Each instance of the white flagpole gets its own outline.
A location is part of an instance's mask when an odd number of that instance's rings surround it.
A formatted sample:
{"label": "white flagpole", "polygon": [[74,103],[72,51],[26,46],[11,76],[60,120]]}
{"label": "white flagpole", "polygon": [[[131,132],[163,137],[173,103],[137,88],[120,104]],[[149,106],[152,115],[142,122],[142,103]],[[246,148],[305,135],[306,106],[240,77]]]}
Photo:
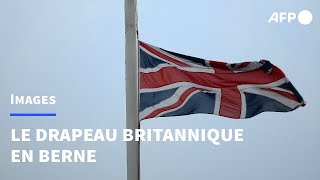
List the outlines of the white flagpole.
{"label": "white flagpole", "polygon": [[[137,4],[137,0],[125,0],[125,60],[126,82],[126,128],[132,130],[139,129],[139,67],[138,51],[138,47],[137,14],[136,10]],[[139,142],[133,141],[127,141],[127,180],[140,180],[140,147]]]}

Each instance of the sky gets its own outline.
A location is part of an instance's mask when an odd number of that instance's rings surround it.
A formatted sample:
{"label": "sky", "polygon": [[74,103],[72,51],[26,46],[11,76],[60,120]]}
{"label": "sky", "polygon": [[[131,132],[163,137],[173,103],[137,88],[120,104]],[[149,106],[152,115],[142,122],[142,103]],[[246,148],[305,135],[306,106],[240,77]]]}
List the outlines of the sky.
{"label": "sky", "polygon": [[[139,0],[138,5],[138,19],[140,40],[168,50],[207,59],[230,62],[255,61],[266,58],[282,69],[307,102],[307,106],[288,113],[264,113],[249,119],[237,120],[211,115],[193,115],[178,117],[149,119],[141,123],[141,128],[169,128],[174,129],[195,128],[216,129],[240,128],[244,129],[244,142],[223,143],[218,147],[209,142],[141,142],[141,178],[154,180],[235,179],[243,180],[254,179],[267,180],[271,179],[316,180],[320,178],[319,166],[320,126],[318,115],[320,96],[317,90],[319,86],[320,32],[319,13],[320,2],[316,0],[297,1],[274,0],[268,1],[224,1],[202,0],[197,1],[169,0]],[[125,127],[124,2],[117,0],[71,0],[67,1],[19,0],[0,0],[0,161],[0,179],[7,180],[30,179],[41,179],[54,180],[58,179],[97,180],[103,179],[126,180],[126,150],[125,143],[121,141],[109,143],[36,143],[19,143],[10,141],[11,128],[20,129],[52,128],[63,129],[81,128],[120,129]],[[97,163],[60,164],[18,163],[10,163],[10,150],[23,149],[97,149]],[[313,13],[313,22],[308,25],[302,25],[297,21],[290,23],[266,23],[273,12],[299,12],[306,9]],[[55,95],[58,102],[53,106],[41,105],[26,106],[10,104],[10,94],[23,95]],[[56,112],[58,116],[54,118],[9,118],[9,112],[50,111]]]}

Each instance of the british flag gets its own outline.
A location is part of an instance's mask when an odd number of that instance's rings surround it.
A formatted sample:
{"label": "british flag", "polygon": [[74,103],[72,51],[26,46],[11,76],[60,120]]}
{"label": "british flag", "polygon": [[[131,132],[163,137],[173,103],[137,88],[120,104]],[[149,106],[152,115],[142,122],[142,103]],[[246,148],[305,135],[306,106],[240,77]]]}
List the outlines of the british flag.
{"label": "british flag", "polygon": [[140,61],[140,111],[139,116],[140,120],[157,117],[163,117],[185,115],[199,113],[213,114],[226,117],[239,119],[252,117],[262,112],[270,111],[277,112],[288,112],[306,104],[301,96],[282,71],[268,61],[264,60],[253,62],[247,62],[232,64],[221,62],[207,60],[180,54],[162,49],[140,41],[140,49],[139,53]]}

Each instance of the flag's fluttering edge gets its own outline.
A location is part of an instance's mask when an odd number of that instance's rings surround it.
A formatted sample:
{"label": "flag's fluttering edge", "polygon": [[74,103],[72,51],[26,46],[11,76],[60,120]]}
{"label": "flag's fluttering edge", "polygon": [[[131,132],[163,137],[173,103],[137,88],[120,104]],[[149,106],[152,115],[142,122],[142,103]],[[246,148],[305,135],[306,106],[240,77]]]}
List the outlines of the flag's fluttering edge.
{"label": "flag's fluttering edge", "polygon": [[156,47],[140,41],[140,106],[140,120],[156,117],[163,117],[185,115],[198,113],[215,114],[221,116],[238,119],[243,118],[249,118],[266,111],[281,112],[288,112],[305,105],[304,100],[282,71],[267,60],[262,60],[258,62],[247,62],[232,64],[221,62],[211,61],[172,52]]}

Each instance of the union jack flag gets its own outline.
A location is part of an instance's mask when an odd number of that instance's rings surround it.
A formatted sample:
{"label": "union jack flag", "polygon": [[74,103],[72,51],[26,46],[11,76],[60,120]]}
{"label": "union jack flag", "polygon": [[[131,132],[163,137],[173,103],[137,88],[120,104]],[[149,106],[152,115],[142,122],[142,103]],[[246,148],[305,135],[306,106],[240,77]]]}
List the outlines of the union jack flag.
{"label": "union jack flag", "polygon": [[213,114],[226,117],[239,119],[252,117],[262,112],[268,111],[279,112],[288,112],[305,105],[304,100],[282,71],[268,61],[264,60],[253,62],[245,62],[233,64],[215,61],[211,61],[172,52],[156,47],[140,41],[140,48],[139,52],[140,62],[140,111],[139,116],[140,120],[156,117],[163,117],[185,115],[199,113]]}

